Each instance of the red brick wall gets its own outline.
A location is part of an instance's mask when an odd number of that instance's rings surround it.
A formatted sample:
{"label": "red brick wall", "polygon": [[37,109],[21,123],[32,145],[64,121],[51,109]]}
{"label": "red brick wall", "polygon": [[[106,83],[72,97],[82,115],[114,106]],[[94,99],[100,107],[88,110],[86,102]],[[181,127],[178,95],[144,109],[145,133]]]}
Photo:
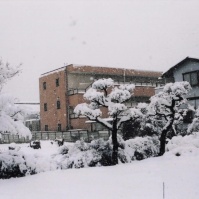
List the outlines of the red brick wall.
{"label": "red brick wall", "polygon": [[[68,95],[67,92],[66,83],[67,81],[64,68],[60,70],[54,71],[46,74],[41,77],[39,81],[40,93],[40,99],[41,129],[43,132],[45,125],[48,125],[48,128],[51,132],[56,130],[59,122],[62,126],[62,130],[65,131],[67,125],[68,127],[67,120],[67,114],[68,116],[67,110],[68,106],[67,101],[74,109],[77,104],[84,103],[83,94]],[[125,69],[98,67],[84,66],[78,67],[70,65],[66,67],[67,73],[84,74],[92,74],[120,75],[118,76],[124,75],[124,70],[126,75],[133,76],[137,76],[145,78],[148,78],[152,77],[153,81],[158,81],[158,77],[162,74],[159,72],[142,71]],[[134,92],[134,96],[149,97],[155,94],[154,87],[140,87],[135,88]],[[80,119],[70,119],[70,124],[73,128],[78,129],[90,129],[90,124],[85,124],[86,118],[82,118]],[[102,109],[103,117],[108,117],[107,111],[106,107]],[[57,109],[57,105],[56,103],[59,96],[61,104],[61,109]],[[56,78],[59,78],[60,85],[57,88],[55,82]],[[46,82],[47,86],[47,90],[43,90],[43,82]],[[44,103],[47,103],[48,107],[48,111],[44,111]],[[67,95],[68,99],[66,97]]]}
{"label": "red brick wall", "polygon": [[77,118],[75,119],[71,119],[71,125],[73,128],[74,129],[84,129],[91,130],[91,124],[84,123],[89,120],[86,118]]}
{"label": "red brick wall", "polygon": [[85,101],[83,97],[83,94],[76,94],[74,95],[70,95],[69,98],[69,102],[70,106],[73,106],[75,108],[78,104],[86,102]]}
{"label": "red brick wall", "polygon": [[[66,86],[65,79],[65,71],[61,71],[51,74],[46,75],[48,76],[43,76],[39,79],[40,99],[40,104],[41,124],[41,129],[43,132],[45,124],[49,126],[48,127],[49,131],[52,131],[57,130],[58,123],[60,123],[62,127],[63,130],[65,130],[67,125],[66,118],[66,101],[65,97],[66,91],[65,84]],[[61,109],[57,109],[57,101],[58,97],[60,99],[61,107]],[[57,88],[55,82],[56,78],[59,78],[59,85]],[[44,103],[47,103],[47,106],[48,110],[44,112]],[[46,82],[46,90],[43,89],[43,82]]]}
{"label": "red brick wall", "polygon": [[134,96],[145,96],[150,97],[154,95],[155,95],[155,91],[154,87],[145,87],[147,86],[144,87],[140,86],[139,88],[137,85],[134,91]]}

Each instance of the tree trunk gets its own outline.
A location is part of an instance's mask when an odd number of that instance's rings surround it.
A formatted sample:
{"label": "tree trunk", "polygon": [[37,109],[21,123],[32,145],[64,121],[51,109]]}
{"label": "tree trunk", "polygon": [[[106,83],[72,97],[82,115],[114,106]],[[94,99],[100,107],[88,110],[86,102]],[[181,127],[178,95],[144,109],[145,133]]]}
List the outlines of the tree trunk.
{"label": "tree trunk", "polygon": [[117,121],[113,121],[113,125],[112,136],[113,149],[112,156],[112,164],[114,165],[118,164],[118,148],[117,133],[117,128],[116,124],[117,126]]}
{"label": "tree trunk", "polygon": [[162,132],[160,139],[160,147],[159,156],[162,156],[165,152],[166,141],[166,137],[168,130],[166,129],[165,128]]}
{"label": "tree trunk", "polygon": [[160,147],[159,156],[162,156],[165,152],[166,141],[166,137],[168,132],[172,127],[174,120],[175,116],[175,112],[174,108],[175,108],[176,101],[181,101],[183,98],[179,96],[179,99],[178,100],[174,99],[172,99],[172,103],[170,107],[166,107],[169,108],[170,108],[171,115],[167,117],[167,123],[164,127],[160,138]]}
{"label": "tree trunk", "polygon": [[174,118],[173,118],[169,121],[168,122],[163,129],[160,139],[160,150],[158,156],[162,156],[165,152],[166,142],[166,138],[167,134],[170,129],[171,127],[172,129],[172,123],[173,125]]}

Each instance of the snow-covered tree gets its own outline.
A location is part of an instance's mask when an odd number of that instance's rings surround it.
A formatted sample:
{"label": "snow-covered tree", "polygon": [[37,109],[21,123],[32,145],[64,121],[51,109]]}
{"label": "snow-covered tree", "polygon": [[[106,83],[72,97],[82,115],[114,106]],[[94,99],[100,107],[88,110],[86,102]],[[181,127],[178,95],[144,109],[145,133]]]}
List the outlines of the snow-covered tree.
{"label": "snow-covered tree", "polygon": [[182,119],[185,114],[187,110],[183,104],[184,104],[188,103],[185,97],[187,93],[191,90],[191,85],[187,82],[177,82],[173,83],[169,83],[165,85],[162,92],[160,92],[152,97],[150,98],[151,102],[149,106],[149,115],[161,118],[160,117],[164,120],[165,120],[165,124],[162,130],[160,137],[160,150],[159,155],[163,155],[165,153],[165,149],[166,139],[168,132],[173,128],[175,133],[175,131],[174,126],[176,122]]}
{"label": "snow-covered tree", "polygon": [[0,62],[0,137],[2,133],[7,133],[22,136],[27,136],[31,137],[31,133],[27,127],[25,127],[22,121],[23,119],[24,110],[20,107],[15,104],[16,100],[16,99],[9,95],[5,93],[2,93],[2,89],[6,82],[18,74],[19,74],[20,70],[19,66],[15,67],[12,67],[8,64],[4,64],[1,59]]}
{"label": "snow-covered tree", "polygon": [[189,126],[187,130],[187,133],[190,134],[193,132],[198,132],[199,130],[199,107],[195,112],[195,116],[192,122]]}
{"label": "snow-covered tree", "polygon": [[[127,121],[135,120],[143,115],[140,110],[136,108],[129,108],[123,103],[130,99],[133,94],[133,89],[134,91],[135,86],[134,84],[126,85],[115,85],[113,80],[110,78],[106,79],[100,79],[94,82],[91,87],[84,95],[85,100],[90,103],[84,103],[77,105],[74,111],[78,116],[82,115],[86,116],[89,120],[98,122],[104,126],[112,132],[112,141],[113,145],[112,160],[112,164],[118,164],[118,148],[119,146],[117,138],[117,133],[122,124]],[[108,122],[105,118],[102,117],[102,109],[103,107],[107,108],[109,116],[112,121]]]}

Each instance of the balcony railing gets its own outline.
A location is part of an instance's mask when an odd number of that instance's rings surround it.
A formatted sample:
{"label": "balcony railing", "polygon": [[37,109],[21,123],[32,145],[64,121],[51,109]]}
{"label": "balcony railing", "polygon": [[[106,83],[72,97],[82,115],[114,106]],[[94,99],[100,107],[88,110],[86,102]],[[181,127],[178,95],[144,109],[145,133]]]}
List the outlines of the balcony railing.
{"label": "balcony railing", "polygon": [[83,94],[87,91],[84,89],[71,89],[69,90],[68,91],[68,95],[81,94]]}
{"label": "balcony railing", "polygon": [[[119,85],[128,84],[135,84],[135,86],[140,87],[160,87],[165,85],[161,83],[145,82],[133,82],[135,83],[131,82],[119,82],[115,81],[115,86]],[[79,89],[77,88],[68,90],[68,95],[80,94],[84,94],[90,87],[91,89],[91,85],[93,84],[90,84],[87,88],[83,89]]]}

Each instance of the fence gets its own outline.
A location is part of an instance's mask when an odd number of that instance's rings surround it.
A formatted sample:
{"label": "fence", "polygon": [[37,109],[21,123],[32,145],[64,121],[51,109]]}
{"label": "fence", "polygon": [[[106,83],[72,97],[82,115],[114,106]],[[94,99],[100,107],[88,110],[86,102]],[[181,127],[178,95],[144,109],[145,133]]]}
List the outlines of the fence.
{"label": "fence", "polygon": [[[110,133],[109,131],[103,131],[89,132],[86,130],[71,130],[73,131],[61,132],[56,132],[48,131],[41,132],[43,131],[38,131],[32,132],[32,140],[47,140],[64,139],[64,141],[69,142],[74,142],[78,140],[82,139],[87,142],[89,142],[95,139],[102,138],[105,140],[108,140]],[[2,134],[2,136],[0,139],[0,143],[13,143],[11,142],[20,143],[29,143],[30,141],[28,137],[24,138],[24,137],[21,138],[17,135]]]}
{"label": "fence", "polygon": [[30,141],[29,137],[28,136],[26,137],[21,137],[18,135],[3,134],[1,134],[0,140],[0,144],[7,143],[13,143],[11,142],[20,143],[29,143]]}
{"label": "fence", "polygon": [[51,140],[60,139],[64,139],[64,141],[69,142],[75,142],[75,141],[83,139],[84,141],[89,142],[93,140],[94,139],[103,138],[104,140],[108,140],[109,136],[110,136],[110,132],[109,131],[105,131],[89,132],[86,130],[71,130],[73,131],[61,132],[32,132],[32,140]]}

